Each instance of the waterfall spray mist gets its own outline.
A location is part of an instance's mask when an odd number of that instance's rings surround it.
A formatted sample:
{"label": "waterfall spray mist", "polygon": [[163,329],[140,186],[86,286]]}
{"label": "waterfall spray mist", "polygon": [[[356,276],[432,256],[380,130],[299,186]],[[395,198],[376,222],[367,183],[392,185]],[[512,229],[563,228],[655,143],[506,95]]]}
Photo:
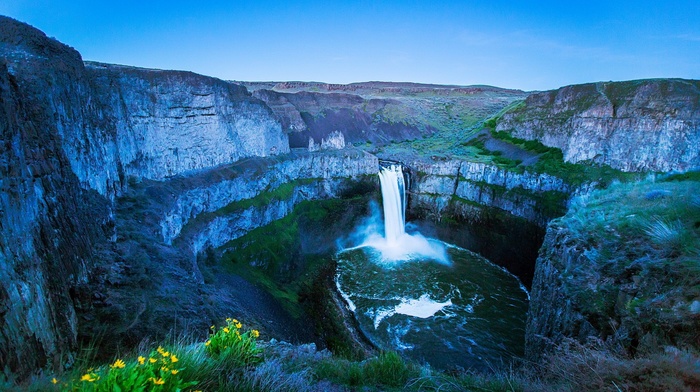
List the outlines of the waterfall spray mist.
{"label": "waterfall spray mist", "polygon": [[405,183],[401,166],[393,165],[387,168],[382,168],[379,173],[383,202],[383,234],[381,230],[381,212],[371,204],[371,216],[364,220],[344,242],[340,248],[346,250],[363,247],[368,247],[379,253],[381,262],[388,264],[405,261],[429,259],[446,264],[450,263],[444,244],[440,241],[426,238],[419,233],[405,233],[405,210],[406,206]]}

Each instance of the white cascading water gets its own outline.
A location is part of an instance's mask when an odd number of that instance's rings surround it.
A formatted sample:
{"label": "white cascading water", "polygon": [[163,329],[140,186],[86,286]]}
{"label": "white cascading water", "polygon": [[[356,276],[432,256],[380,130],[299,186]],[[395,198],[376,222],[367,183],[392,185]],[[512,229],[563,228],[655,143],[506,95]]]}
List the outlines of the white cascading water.
{"label": "white cascading water", "polygon": [[419,233],[406,233],[405,228],[406,194],[406,183],[404,179],[402,167],[398,165],[393,165],[380,169],[379,175],[383,201],[384,219],[384,237],[379,233],[376,227],[372,224],[375,220],[371,218],[371,223],[357,228],[357,232],[362,234],[361,246],[368,246],[373,248],[381,253],[381,260],[386,263],[393,263],[410,260],[427,258],[446,263],[450,263],[444,246],[440,241],[427,239]]}
{"label": "white cascading water", "polygon": [[387,244],[390,246],[397,243],[400,238],[405,234],[405,208],[406,202],[403,172],[401,166],[391,165],[392,166],[382,168],[379,173],[383,202],[384,218],[385,236]]}

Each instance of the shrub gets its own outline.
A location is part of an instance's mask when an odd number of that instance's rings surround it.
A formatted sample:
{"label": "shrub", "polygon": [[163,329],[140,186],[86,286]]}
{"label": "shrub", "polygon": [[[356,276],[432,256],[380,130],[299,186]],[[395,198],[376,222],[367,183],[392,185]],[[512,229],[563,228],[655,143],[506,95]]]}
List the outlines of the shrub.
{"label": "shrub", "polygon": [[[197,381],[188,381],[182,378],[180,372],[184,369],[178,365],[179,360],[177,355],[159,347],[147,356],[140,355],[134,360],[125,361],[121,359],[117,359],[110,365],[87,370],[79,379],[63,385],[64,390],[77,391],[103,392],[126,391],[183,391],[197,384]],[[58,380],[54,378],[51,382],[58,384]]]}
{"label": "shrub", "polygon": [[212,331],[208,340],[204,343],[206,352],[215,359],[225,359],[228,366],[241,368],[256,364],[262,361],[262,350],[257,347],[257,339],[260,333],[256,330],[251,330],[241,334],[242,325],[237,319],[226,318],[226,325],[217,329],[215,326],[211,326]]}
{"label": "shrub", "polygon": [[247,389],[255,391],[296,392],[300,392],[312,390],[311,385],[312,385],[311,372],[309,368],[304,369],[296,372],[287,372],[284,365],[280,359],[272,359],[264,362],[246,374],[246,382],[239,386],[239,389]]}
{"label": "shrub", "polygon": [[655,217],[645,226],[645,232],[655,244],[666,247],[674,251],[679,249],[682,243],[682,239],[684,232],[683,224],[678,220],[672,222],[659,217]]}

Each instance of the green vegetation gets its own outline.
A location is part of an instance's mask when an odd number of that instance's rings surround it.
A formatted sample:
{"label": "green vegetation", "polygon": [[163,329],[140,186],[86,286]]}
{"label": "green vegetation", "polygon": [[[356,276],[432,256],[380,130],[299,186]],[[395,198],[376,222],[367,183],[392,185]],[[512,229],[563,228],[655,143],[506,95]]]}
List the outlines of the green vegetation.
{"label": "green vegetation", "polygon": [[[540,212],[543,216],[552,217],[557,217],[563,215],[566,211],[566,203],[569,198],[569,194],[564,192],[555,191],[533,192],[519,186],[509,189],[504,186],[493,184],[483,181],[474,182],[460,177],[460,182],[468,182],[484,190],[488,190],[493,197],[502,198],[515,201],[521,200],[524,197],[536,202],[534,208]],[[473,205],[480,208],[485,207],[481,204],[465,199],[453,194],[452,200],[465,204]]]}
{"label": "green vegetation", "polygon": [[161,342],[155,350],[140,349],[101,365],[81,357],[72,369],[53,375],[49,374],[22,386],[0,385],[9,391],[146,391],[150,392],[243,391],[251,392],[274,391],[349,390],[376,391],[561,391],[649,391],[694,390],[700,387],[700,376],[696,370],[698,355],[678,350],[630,359],[614,353],[600,342],[583,345],[570,341],[560,346],[555,354],[547,357],[541,366],[528,365],[489,373],[462,371],[442,372],[404,360],[397,352],[383,352],[358,361],[336,357],[325,351],[317,351],[314,346],[258,341],[259,333],[253,329],[242,333],[242,323],[228,318],[223,326],[213,328],[207,341],[182,337],[167,343]]}
{"label": "green vegetation", "polygon": [[518,111],[522,110],[526,107],[525,100],[516,100],[507,106],[491,117],[484,121],[484,127],[489,129],[493,131],[496,129],[497,124],[505,113]]}
{"label": "green vegetation", "polygon": [[300,255],[301,240],[300,227],[330,227],[333,221],[339,218],[338,214],[343,212],[347,203],[365,203],[364,198],[355,199],[337,199],[314,201],[304,201],[298,204],[290,214],[265,226],[254,229],[243,236],[229,242],[221,247],[222,254],[221,262],[229,271],[237,274],[261,286],[278,299],[283,306],[294,316],[301,316],[302,310],[299,301],[299,293],[311,284],[320,267],[330,258],[319,255]]}
{"label": "green vegetation", "polygon": [[[563,154],[560,149],[546,146],[537,140],[527,140],[516,138],[504,131],[496,131],[492,128],[490,134],[474,138],[462,144],[472,148],[475,154],[472,158],[467,160],[493,164],[508,170],[518,172],[530,171],[537,173],[545,173],[560,178],[570,185],[576,187],[588,183],[594,183],[603,188],[616,180],[627,181],[639,179],[640,174],[623,172],[605,165],[600,165],[589,162],[570,163],[564,161]],[[486,140],[490,138],[504,142],[520,150],[532,153],[536,158],[535,162],[527,166],[522,165],[522,161],[504,157],[500,151],[489,150],[485,145]],[[491,126],[495,126],[493,118],[487,121]]]}
{"label": "green vegetation", "polygon": [[225,325],[217,329],[216,326],[211,326],[212,333],[209,338],[205,343],[205,352],[212,357],[217,359],[224,358],[226,362],[235,364],[236,367],[245,367],[261,362],[261,350],[257,347],[256,340],[259,336],[259,331],[253,330],[241,333],[242,324],[238,320],[234,319],[228,318]]}
{"label": "green vegetation", "polygon": [[558,347],[554,353],[545,358],[544,363],[538,369],[539,386],[531,390],[552,391],[604,391],[608,392],[631,391],[657,392],[680,391],[696,391],[700,386],[700,373],[697,368],[697,364],[700,359],[696,353],[670,348],[665,352],[641,355],[633,357],[620,352],[599,340],[593,340],[584,345],[571,341],[566,341]]}
{"label": "green vegetation", "polygon": [[166,392],[216,390],[233,390],[227,389],[244,382],[244,372],[263,361],[262,350],[257,347],[258,330],[251,330],[241,333],[242,323],[229,318],[224,326],[217,328],[212,325],[210,337],[204,343],[182,338],[170,344],[162,344],[146,353],[142,348],[131,354],[117,358],[109,365],[95,365],[91,360],[79,359],[78,365],[62,374],[51,377],[50,382],[43,380],[35,383],[39,390],[101,392],[126,392],[141,391]]}
{"label": "green vegetation", "polygon": [[[555,228],[566,231],[568,237],[585,246],[584,257],[577,263],[559,266],[564,277],[565,287],[591,323],[605,335],[615,336],[629,351],[652,351],[668,343],[681,347],[696,347],[699,327],[697,304],[700,299],[700,200],[700,183],[696,180],[683,180],[677,176],[670,176],[660,181],[649,180],[627,184],[617,183],[604,190],[600,190],[574,199],[567,214],[558,221],[553,222]],[[680,177],[697,178],[696,174],[691,173]]]}
{"label": "green vegetation", "polygon": [[281,201],[288,200],[293,194],[294,190],[298,187],[305,185],[312,184],[321,180],[318,178],[304,178],[284,183],[275,188],[269,188],[252,198],[233,202],[222,208],[208,214],[200,214],[197,218],[204,220],[209,220],[214,216],[221,216],[230,214],[244,210],[253,207],[259,207],[269,205],[273,200]]}
{"label": "green vegetation", "polygon": [[395,105],[388,105],[383,109],[375,114],[375,120],[398,124],[412,125],[418,129],[435,132],[431,135],[423,138],[398,142],[393,142],[380,148],[382,152],[389,154],[432,156],[467,159],[474,158],[477,151],[461,143],[472,138],[482,129],[483,119],[493,115],[494,111],[502,111],[504,105],[512,106],[512,101],[515,97],[506,96],[491,98],[488,92],[486,96],[478,95],[471,97],[460,96],[456,98],[444,97],[430,99],[414,98],[402,98],[402,102]]}

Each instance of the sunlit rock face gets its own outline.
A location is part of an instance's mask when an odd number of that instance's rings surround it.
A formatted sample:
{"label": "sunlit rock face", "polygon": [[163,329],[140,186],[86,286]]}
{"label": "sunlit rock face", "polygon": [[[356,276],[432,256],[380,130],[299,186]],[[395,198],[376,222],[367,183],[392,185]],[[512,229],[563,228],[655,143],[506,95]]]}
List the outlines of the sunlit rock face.
{"label": "sunlit rock face", "polygon": [[189,171],[202,169],[233,162],[243,157],[274,155],[289,152],[288,138],[272,115],[271,110],[261,101],[252,97],[243,87],[216,79],[187,72],[152,70],[87,62],[86,69],[97,91],[96,96],[103,106],[110,109],[116,132],[116,151],[124,175],[153,179],[160,179]]}
{"label": "sunlit rock face", "polygon": [[512,132],[513,136],[525,139],[537,139],[546,145],[562,149],[565,161],[574,162],[591,160],[625,171],[683,171],[700,167],[700,80],[660,79],[576,85],[530,95],[521,107],[506,114],[498,124],[497,130]]}

